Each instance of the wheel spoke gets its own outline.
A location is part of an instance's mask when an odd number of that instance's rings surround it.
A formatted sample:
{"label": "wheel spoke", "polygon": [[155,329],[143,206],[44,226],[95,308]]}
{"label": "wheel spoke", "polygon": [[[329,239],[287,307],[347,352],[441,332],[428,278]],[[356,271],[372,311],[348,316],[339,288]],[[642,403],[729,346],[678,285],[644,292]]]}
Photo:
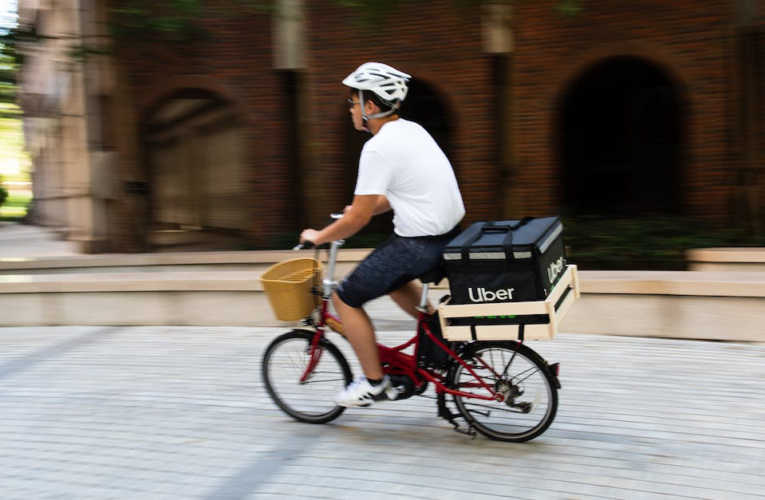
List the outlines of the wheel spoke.
{"label": "wheel spoke", "polygon": [[517,350],[513,352],[513,353],[510,360],[505,366],[501,375],[501,378],[505,378],[506,375],[510,367],[514,360],[517,353]]}
{"label": "wheel spoke", "polygon": [[531,371],[531,373],[525,377],[519,380],[514,385],[518,385],[522,383],[529,378],[538,372],[539,372],[539,368],[537,367],[532,367],[519,374],[512,377],[511,376],[511,381],[525,374],[530,371]]}
{"label": "wheel spoke", "polygon": [[467,365],[474,369],[477,378],[460,365],[455,366],[450,378],[457,389],[477,394],[485,393],[482,383],[487,385],[498,394],[503,395],[502,401],[488,401],[465,397],[455,396],[454,401],[463,416],[475,429],[493,439],[509,441],[524,441],[536,437],[550,425],[557,409],[557,393],[549,378],[548,373],[542,369],[545,363],[526,346],[513,343],[477,343],[463,355]]}
{"label": "wheel spoke", "polygon": [[311,347],[314,333],[294,331],[274,340],[267,350],[263,362],[263,375],[267,390],[279,407],[295,419],[308,422],[321,423],[331,421],[342,413],[343,408],[337,406],[333,400],[334,395],[345,387],[351,380],[351,373],[346,360],[337,348],[326,340],[322,340],[319,345],[322,352],[318,363],[304,380],[306,371],[311,361]]}

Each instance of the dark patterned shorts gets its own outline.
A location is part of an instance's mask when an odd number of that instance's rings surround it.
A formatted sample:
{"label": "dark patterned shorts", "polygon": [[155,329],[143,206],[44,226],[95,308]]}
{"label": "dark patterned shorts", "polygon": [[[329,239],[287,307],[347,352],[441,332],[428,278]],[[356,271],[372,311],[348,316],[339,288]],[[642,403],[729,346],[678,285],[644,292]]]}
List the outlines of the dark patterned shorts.
{"label": "dark patterned shorts", "polygon": [[386,295],[400,288],[409,282],[433,269],[441,263],[443,247],[459,233],[456,228],[450,232],[441,236],[403,237],[395,234],[374,250],[346,279],[342,280],[337,290],[339,298],[347,305],[358,308],[370,300]]}

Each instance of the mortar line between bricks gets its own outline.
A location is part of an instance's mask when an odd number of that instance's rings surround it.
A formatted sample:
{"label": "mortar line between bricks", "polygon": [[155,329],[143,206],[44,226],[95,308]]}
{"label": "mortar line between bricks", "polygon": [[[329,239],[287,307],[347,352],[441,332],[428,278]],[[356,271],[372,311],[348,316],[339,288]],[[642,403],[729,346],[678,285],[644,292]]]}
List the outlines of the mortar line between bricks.
{"label": "mortar line between bricks", "polygon": [[101,329],[95,332],[64,341],[49,347],[44,348],[18,359],[11,361],[0,366],[0,379],[8,376],[13,375],[68,352],[94,342],[106,336],[110,336],[121,329],[118,327],[110,327]]}
{"label": "mortar line between bricks", "polygon": [[321,433],[315,432],[314,425],[301,430],[277,443],[274,452],[256,459],[242,468],[239,472],[216,489],[205,496],[205,500],[234,500],[245,499],[270,477],[291,461],[297,458],[319,439]]}

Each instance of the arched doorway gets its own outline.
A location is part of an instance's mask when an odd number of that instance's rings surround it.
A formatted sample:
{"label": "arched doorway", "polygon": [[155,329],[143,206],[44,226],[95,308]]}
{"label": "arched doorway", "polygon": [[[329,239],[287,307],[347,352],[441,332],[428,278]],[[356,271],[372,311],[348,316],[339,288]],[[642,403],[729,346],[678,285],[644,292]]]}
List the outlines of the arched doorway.
{"label": "arched doorway", "polygon": [[[419,79],[415,75],[409,83],[407,97],[402,105],[400,117],[413,121],[423,126],[432,136],[447,156],[451,159],[452,139],[452,121],[445,100],[433,87]],[[346,107],[341,117],[345,122],[345,159],[346,167],[345,171],[349,173],[346,178],[344,194],[349,202],[352,198],[358,169],[359,157],[364,144],[371,136],[367,133],[356,131],[351,122],[350,116]],[[367,243],[365,239],[363,245],[376,245],[376,236],[382,237],[391,233],[393,229],[392,222],[392,213],[375,217],[365,231],[371,238]]]}
{"label": "arched doorway", "polygon": [[407,97],[402,108],[402,116],[423,126],[433,137],[447,156],[451,159],[452,137],[452,123],[444,99],[431,86],[415,77],[410,83]]}
{"label": "arched doorway", "polygon": [[241,117],[231,102],[214,93],[201,89],[182,89],[158,104],[149,114],[145,136],[150,176],[150,201],[155,244],[182,245],[200,249],[220,249],[233,246],[247,226],[247,213],[245,208],[243,145]]}
{"label": "arched doorway", "polygon": [[559,160],[562,172],[562,192],[564,205],[569,212],[580,214],[638,215],[649,213],[672,214],[679,211],[679,177],[681,164],[683,108],[678,89],[661,68],[641,58],[624,56],[609,58],[591,67],[574,82],[563,97],[559,125]]}

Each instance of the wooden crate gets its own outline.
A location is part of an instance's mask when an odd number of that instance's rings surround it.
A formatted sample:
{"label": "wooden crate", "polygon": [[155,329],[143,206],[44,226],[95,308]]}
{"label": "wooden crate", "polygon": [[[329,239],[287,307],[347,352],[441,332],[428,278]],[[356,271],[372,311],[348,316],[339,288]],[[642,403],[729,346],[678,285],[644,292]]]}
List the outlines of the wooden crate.
{"label": "wooden crate", "polygon": [[[569,265],[549,296],[542,301],[493,303],[487,304],[451,305],[447,301],[439,305],[439,315],[444,338],[451,341],[491,340],[512,340],[551,339],[556,335],[559,325],[580,295],[577,266]],[[459,319],[461,323],[469,322],[472,317],[479,324],[483,318],[498,316],[515,316],[514,322],[523,322],[523,317],[536,316],[546,316],[549,321],[545,324],[531,324],[453,325],[454,321]],[[502,319],[494,319],[495,323]]]}

